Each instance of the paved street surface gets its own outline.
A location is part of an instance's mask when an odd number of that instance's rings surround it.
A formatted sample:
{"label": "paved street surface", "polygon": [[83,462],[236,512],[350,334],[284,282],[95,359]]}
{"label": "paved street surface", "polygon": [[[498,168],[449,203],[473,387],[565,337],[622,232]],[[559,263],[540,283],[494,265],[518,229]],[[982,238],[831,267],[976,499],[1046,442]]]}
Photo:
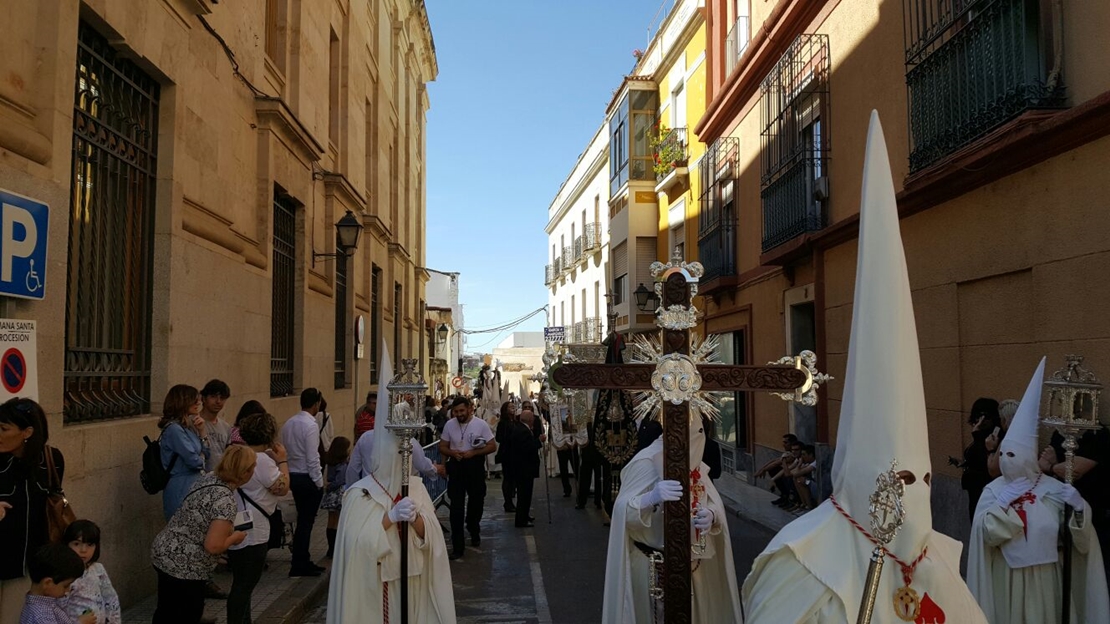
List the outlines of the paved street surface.
{"label": "paved street surface", "polygon": [[[592,500],[585,510],[574,510],[573,498],[563,498],[559,478],[551,478],[546,485],[542,479],[537,481],[532,515],[536,517],[536,527],[528,529],[514,528],[512,515],[504,512],[499,480],[490,480],[482,525],[482,541],[479,549],[468,546],[462,559],[451,562],[458,621],[462,624],[489,622],[508,624],[579,624],[599,621],[602,608],[608,530],[603,512],[594,508]],[[770,531],[730,514],[729,521],[738,578],[742,583],[754,559],[773,536]],[[309,610],[304,624],[323,624],[327,605],[321,603]],[[551,520],[549,524],[545,486],[551,487]],[[439,511],[444,526],[449,525],[445,506]]]}

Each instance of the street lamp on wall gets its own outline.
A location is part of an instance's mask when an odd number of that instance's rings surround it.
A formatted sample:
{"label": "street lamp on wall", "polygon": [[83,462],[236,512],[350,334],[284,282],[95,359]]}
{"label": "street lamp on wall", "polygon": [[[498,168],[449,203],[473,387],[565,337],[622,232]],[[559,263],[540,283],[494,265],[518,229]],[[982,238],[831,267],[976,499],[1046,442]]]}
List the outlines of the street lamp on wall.
{"label": "street lamp on wall", "polygon": [[314,267],[317,258],[330,258],[347,257],[356,249],[362,232],[363,226],[353,212],[349,210],[335,225],[336,233],[336,245],[337,251],[333,253],[318,253],[313,250],[312,259]]}
{"label": "street lamp on wall", "polygon": [[643,312],[653,311],[657,306],[657,299],[655,293],[647,288],[642,282],[633,293],[639,310]]}
{"label": "street lamp on wall", "polygon": [[437,343],[446,343],[449,333],[449,328],[445,323],[441,323],[437,330]]}

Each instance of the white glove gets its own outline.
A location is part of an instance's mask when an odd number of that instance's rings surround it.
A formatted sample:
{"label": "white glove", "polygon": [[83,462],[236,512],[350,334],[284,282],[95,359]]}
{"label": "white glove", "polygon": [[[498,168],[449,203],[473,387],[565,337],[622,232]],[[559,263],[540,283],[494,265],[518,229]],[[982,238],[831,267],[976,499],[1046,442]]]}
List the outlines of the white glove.
{"label": "white glove", "polygon": [[710,530],[713,525],[715,516],[713,511],[706,507],[699,505],[694,515],[692,522],[694,528],[700,532],[706,532]]}
{"label": "white glove", "polygon": [[682,486],[677,480],[662,480],[656,483],[652,490],[641,496],[641,507],[653,507],[663,502],[678,501],[682,495]]}
{"label": "white glove", "polygon": [[1058,496],[1061,501],[1071,506],[1075,511],[1082,512],[1085,508],[1085,502],[1083,498],[1073,486],[1065,483],[1062,486]]}
{"label": "white glove", "polygon": [[1016,500],[1026,492],[1030,490],[1033,486],[1032,482],[1027,477],[1021,477],[1009,483],[1004,486],[997,496],[998,504],[1003,507],[1008,507]]}
{"label": "white glove", "polygon": [[391,522],[395,524],[401,522],[411,522],[416,519],[416,506],[410,498],[406,497],[396,503],[388,513],[388,517]]}

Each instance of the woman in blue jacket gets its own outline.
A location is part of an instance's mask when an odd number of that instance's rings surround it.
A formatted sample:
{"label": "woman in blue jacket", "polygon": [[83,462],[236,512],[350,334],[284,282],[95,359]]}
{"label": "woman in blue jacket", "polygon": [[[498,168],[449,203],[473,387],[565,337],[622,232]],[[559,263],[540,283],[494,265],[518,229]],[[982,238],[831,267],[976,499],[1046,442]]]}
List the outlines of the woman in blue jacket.
{"label": "woman in blue jacket", "polygon": [[182,384],[173,386],[166,395],[163,407],[163,416],[158,425],[161,430],[161,460],[171,476],[163,493],[163,509],[167,521],[172,517],[189,491],[194,481],[202,474],[209,453],[204,421],[199,415],[202,405],[198,390],[194,387]]}

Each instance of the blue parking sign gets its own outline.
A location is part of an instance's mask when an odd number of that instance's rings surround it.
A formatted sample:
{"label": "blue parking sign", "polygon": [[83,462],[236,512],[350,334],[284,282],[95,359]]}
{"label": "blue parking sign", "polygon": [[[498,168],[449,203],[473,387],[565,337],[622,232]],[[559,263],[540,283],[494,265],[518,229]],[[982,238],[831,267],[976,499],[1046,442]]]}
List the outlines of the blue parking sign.
{"label": "blue parking sign", "polygon": [[0,295],[41,300],[45,297],[47,259],[49,207],[44,203],[0,189]]}

